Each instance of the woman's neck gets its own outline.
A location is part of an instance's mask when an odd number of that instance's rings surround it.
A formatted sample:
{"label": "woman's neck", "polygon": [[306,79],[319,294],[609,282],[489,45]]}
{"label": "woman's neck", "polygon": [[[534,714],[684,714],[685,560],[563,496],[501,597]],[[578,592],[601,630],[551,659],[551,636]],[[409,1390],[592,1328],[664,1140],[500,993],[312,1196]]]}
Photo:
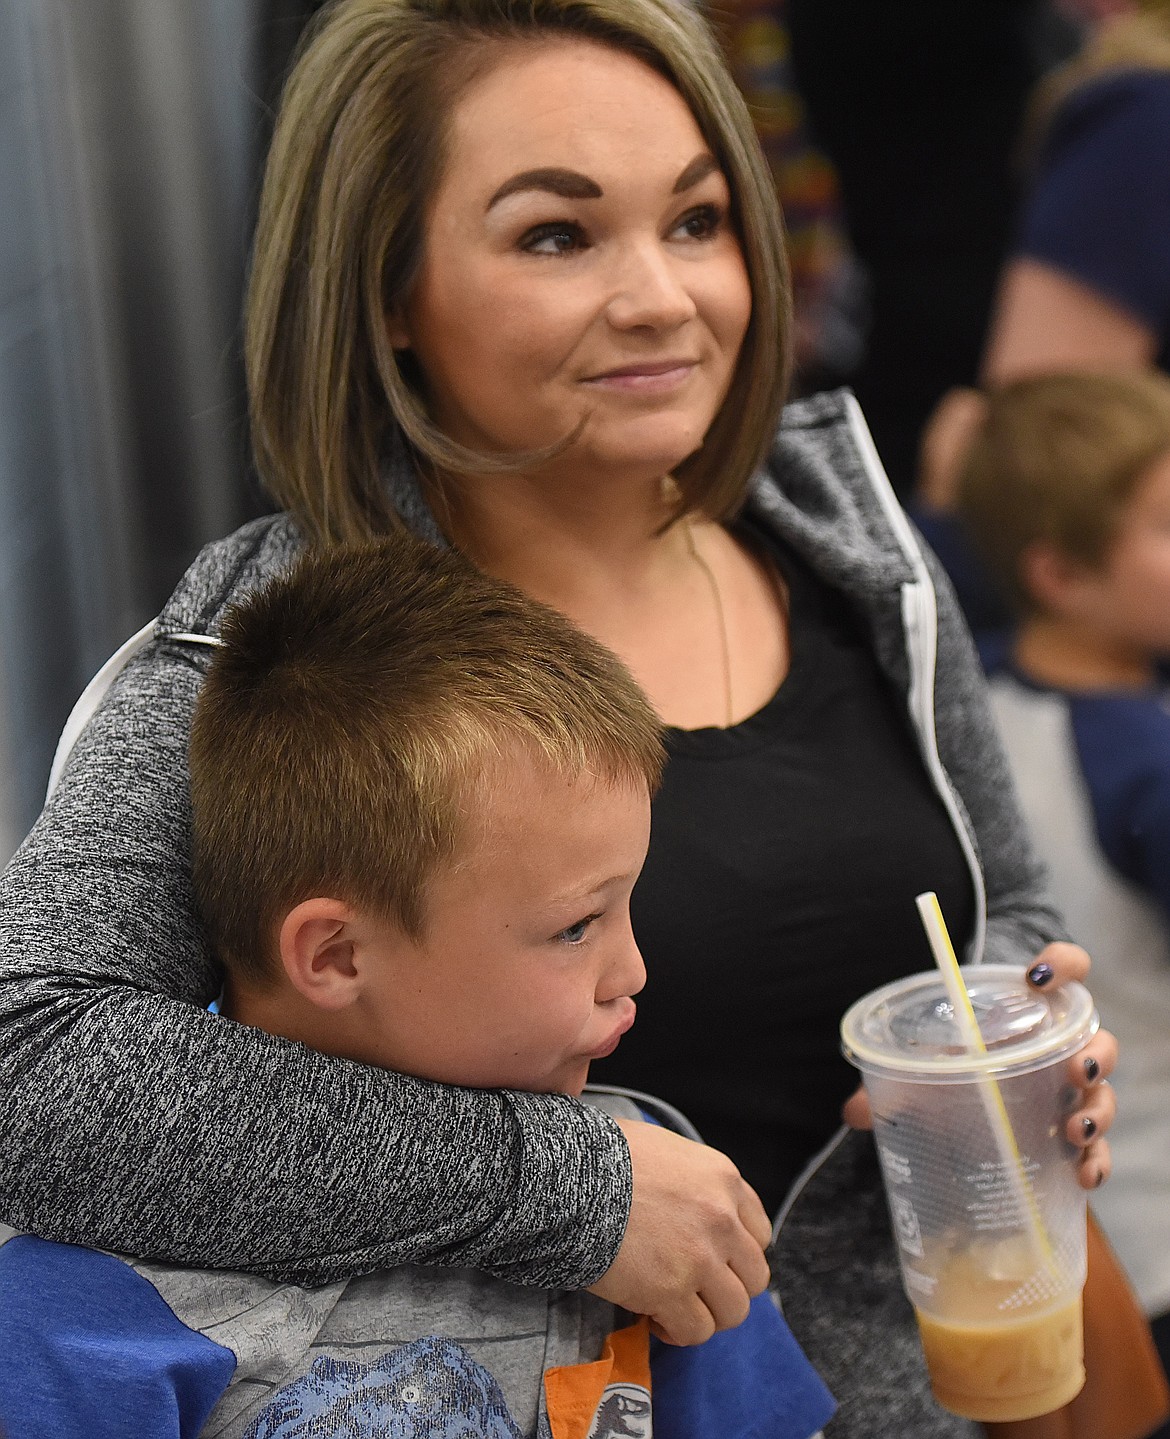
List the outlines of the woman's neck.
{"label": "woman's neck", "polygon": [[678,495],[669,479],[592,488],[520,477],[504,476],[446,485],[436,509],[448,526],[452,542],[486,572],[573,616],[583,605],[592,609],[601,593],[628,600],[671,579],[672,574],[689,563],[685,537],[679,526],[667,527],[675,511]]}
{"label": "woman's neck", "polygon": [[1029,617],[1021,624],[1013,646],[1013,659],[1018,669],[1026,676],[1042,684],[1073,690],[1145,689],[1155,681],[1156,671],[1152,656],[1117,637],[1091,630],[1058,617],[1037,615]]}
{"label": "woman's neck", "polygon": [[482,568],[559,611],[623,659],[665,723],[687,729],[728,725],[756,712],[772,695],[788,670],[787,623],[777,581],[768,567],[716,523],[689,515],[672,525],[679,498],[671,481],[609,478],[605,484],[569,483],[562,476],[540,485],[519,477],[498,477],[448,486],[435,509],[454,543]]}

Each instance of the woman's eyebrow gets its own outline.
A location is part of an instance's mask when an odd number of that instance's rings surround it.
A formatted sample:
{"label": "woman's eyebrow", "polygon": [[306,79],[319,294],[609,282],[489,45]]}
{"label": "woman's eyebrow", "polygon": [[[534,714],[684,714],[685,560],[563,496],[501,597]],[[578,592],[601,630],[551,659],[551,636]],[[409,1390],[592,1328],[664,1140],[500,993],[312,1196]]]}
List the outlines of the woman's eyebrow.
{"label": "woman's eyebrow", "polygon": [[688,164],[681,173],[673,186],[672,193],[679,194],[691,188],[720,168],[715,156],[708,152],[703,152]]}
{"label": "woman's eyebrow", "polygon": [[[559,167],[544,167],[521,172],[509,178],[493,193],[485,208],[487,212],[508,196],[527,190],[543,191],[567,199],[602,199],[603,191],[597,183],[582,173]],[[673,185],[671,193],[678,194],[691,188],[719,168],[716,158],[710,152],[703,152],[687,164]]]}
{"label": "woman's eyebrow", "polygon": [[551,167],[530,170],[518,173],[503,183],[493,194],[486,207],[488,211],[506,197],[523,190],[536,190],[543,191],[568,199],[588,199],[601,198],[603,193],[600,187],[588,177],[578,172],[560,168]]}

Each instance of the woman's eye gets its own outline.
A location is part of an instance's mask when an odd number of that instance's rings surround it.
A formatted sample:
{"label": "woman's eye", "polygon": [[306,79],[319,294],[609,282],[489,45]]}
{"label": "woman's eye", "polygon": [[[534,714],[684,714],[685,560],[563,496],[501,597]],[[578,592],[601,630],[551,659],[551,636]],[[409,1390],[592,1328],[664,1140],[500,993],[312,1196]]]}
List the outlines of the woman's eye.
{"label": "woman's eye", "polygon": [[573,945],[580,944],[585,938],[590,927],[601,915],[593,914],[582,919],[558,933],[554,938],[558,942]]}
{"label": "woman's eye", "polygon": [[519,246],[528,253],[547,255],[565,255],[585,247],[585,237],[581,227],[572,222],[556,221],[535,226],[524,234]]}
{"label": "woman's eye", "polygon": [[719,205],[706,204],[695,208],[685,214],[676,227],[676,232],[681,231],[687,238],[701,240],[713,238],[719,232],[725,214]]}

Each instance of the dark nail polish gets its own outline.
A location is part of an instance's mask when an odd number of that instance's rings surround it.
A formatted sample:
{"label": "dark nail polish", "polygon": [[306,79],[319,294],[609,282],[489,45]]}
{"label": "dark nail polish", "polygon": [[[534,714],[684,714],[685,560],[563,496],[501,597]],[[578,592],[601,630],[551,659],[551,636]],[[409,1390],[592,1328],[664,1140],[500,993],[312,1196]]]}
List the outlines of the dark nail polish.
{"label": "dark nail polish", "polygon": [[1092,1083],[1099,1077],[1100,1071],[1100,1066],[1098,1062],[1095,1058],[1089,1057],[1084,1062],[1084,1069],[1088,1082]]}
{"label": "dark nail polish", "polygon": [[1081,1121],[1081,1127],[1083,1136],[1086,1141],[1090,1140],[1096,1133],[1098,1127],[1096,1122],[1090,1117],[1085,1116]]}
{"label": "dark nail polish", "polygon": [[1027,979],[1034,987],[1045,987],[1054,977],[1054,971],[1052,966],[1046,962],[1037,962],[1027,973]]}

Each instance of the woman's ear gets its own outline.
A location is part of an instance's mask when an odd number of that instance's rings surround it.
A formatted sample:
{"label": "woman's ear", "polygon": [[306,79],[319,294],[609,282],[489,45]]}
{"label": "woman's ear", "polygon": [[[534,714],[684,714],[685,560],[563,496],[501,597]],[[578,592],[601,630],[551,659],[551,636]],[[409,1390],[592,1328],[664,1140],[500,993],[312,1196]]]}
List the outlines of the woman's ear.
{"label": "woman's ear", "polygon": [[290,983],[309,1001],[322,1009],[341,1010],[354,1003],[360,995],[364,970],[358,953],[362,941],[356,913],[344,902],[328,898],[312,898],[298,904],[286,915],[279,928],[278,943],[280,961]]}

